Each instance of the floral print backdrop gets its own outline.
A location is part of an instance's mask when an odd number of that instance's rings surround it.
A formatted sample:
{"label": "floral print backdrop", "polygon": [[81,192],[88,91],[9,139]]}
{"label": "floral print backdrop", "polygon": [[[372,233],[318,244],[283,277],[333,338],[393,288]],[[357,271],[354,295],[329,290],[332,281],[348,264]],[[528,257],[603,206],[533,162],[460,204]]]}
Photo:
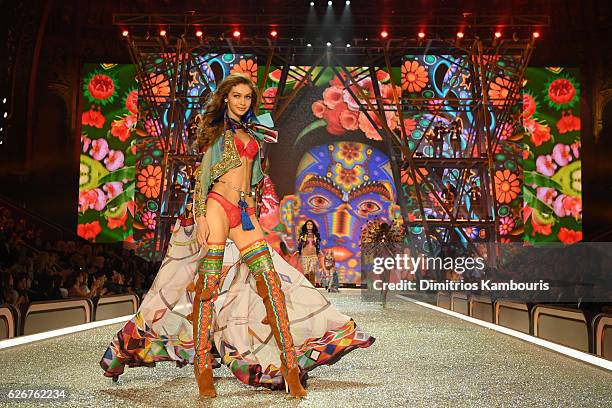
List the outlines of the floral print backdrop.
{"label": "floral print backdrop", "polygon": [[[460,138],[461,157],[480,157],[480,153],[484,153],[484,146],[473,148],[470,142],[470,136],[481,131],[474,128],[475,118],[470,105],[481,97],[473,95],[471,73],[467,68],[466,57],[441,55],[406,55],[401,64],[401,85],[405,98],[421,98],[427,102],[424,107],[407,112],[408,116],[405,120],[409,149],[424,157],[434,157],[434,147],[426,133],[433,120],[447,127],[455,120],[460,120],[463,125],[463,131]],[[490,116],[490,133],[501,135],[493,153],[494,174],[493,187],[495,191],[497,212],[493,216],[499,220],[498,241],[522,241],[523,228],[521,214],[522,202],[522,170],[520,164],[521,137],[512,121],[501,114],[503,107],[508,104],[513,111],[520,109],[520,102],[508,101],[508,88],[511,80],[507,67],[515,62],[509,58],[497,56],[490,62],[495,65],[491,70],[494,76],[487,89],[487,95],[491,103],[487,109]],[[417,173],[417,180],[412,180],[409,170],[402,170],[402,189],[406,195],[411,218],[421,218],[415,189],[420,189],[423,199],[425,216],[433,218],[444,218],[444,210]],[[457,168],[446,168],[439,174],[443,183],[449,182],[455,187],[459,185],[461,178],[465,179],[463,196],[458,214],[460,218],[477,219],[476,210],[467,193],[473,181],[482,188],[483,184],[482,172],[473,168],[463,172]],[[422,251],[428,252],[429,245],[424,233],[424,228],[418,226],[411,228],[411,237]],[[490,239],[489,233],[474,226],[464,228],[463,232],[472,239],[481,238],[485,240]],[[454,158],[456,154],[447,136],[443,142],[441,157]],[[440,248],[436,236],[430,236],[434,254]],[[422,168],[421,172],[427,175],[429,170]],[[443,234],[443,229],[438,229],[439,235]],[[464,240],[462,236],[457,234],[458,239]]]}
{"label": "floral print backdrop", "polygon": [[582,212],[580,138],[579,70],[571,68],[534,68],[527,68],[523,99],[524,151],[523,149],[525,183],[523,187],[524,202],[523,215],[525,222],[524,240],[530,242],[555,242],[572,243],[582,240]]}
{"label": "floral print backdrop", "polygon": [[134,209],[135,172],[134,168],[136,151],[135,136],[138,108],[138,94],[134,66],[130,64],[85,64],[83,71],[82,115],[81,120],[81,147],[79,185],[77,235],[92,242],[132,241],[132,232]]}

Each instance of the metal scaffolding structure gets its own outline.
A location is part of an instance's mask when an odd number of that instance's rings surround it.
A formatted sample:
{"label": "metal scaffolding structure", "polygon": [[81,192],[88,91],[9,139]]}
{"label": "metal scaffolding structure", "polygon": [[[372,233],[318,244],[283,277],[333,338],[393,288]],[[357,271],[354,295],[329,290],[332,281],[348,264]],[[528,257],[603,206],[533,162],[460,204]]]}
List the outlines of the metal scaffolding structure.
{"label": "metal scaffolding structure", "polygon": [[[198,153],[191,147],[188,112],[202,110],[207,95],[216,85],[206,81],[206,91],[198,95],[187,94],[191,71],[200,70],[199,78],[209,78],[200,68],[204,59],[224,54],[252,54],[265,61],[264,82],[273,66],[281,70],[277,94],[262,101],[268,107],[277,122],[304,85],[318,80],[314,67],[328,67],[345,82],[346,88],[374,128],[378,129],[389,153],[403,220],[406,226],[423,228],[431,250],[431,238],[445,244],[460,236],[470,253],[480,253],[464,229],[471,226],[486,230],[486,241],[495,242],[499,225],[493,167],[495,152],[502,139],[501,126],[491,128],[491,112],[495,111],[497,123],[516,122],[524,73],[533,51],[534,40],[526,28],[548,26],[548,16],[514,16],[508,25],[523,33],[508,39],[474,36],[459,39],[451,36],[422,39],[408,37],[370,40],[353,37],[351,48],[310,44],[312,40],[298,36],[273,40],[264,35],[232,40],[228,27],[237,22],[242,26],[265,33],[273,20],[276,27],[301,26],[293,17],[283,16],[232,19],[221,16],[147,15],[114,15],[114,25],[131,30],[126,38],[132,60],[136,67],[140,93],[140,111],[159,124],[159,144],[163,147],[162,172],[162,191],[158,199],[159,215],[155,238],[158,257],[162,253],[179,210],[187,203],[188,193],[175,188],[180,173],[189,178],[198,159]],[[391,74],[406,55],[435,55],[448,59],[457,81],[469,79],[469,96],[448,95],[437,99],[414,97],[406,93],[396,94],[401,84],[391,75],[393,98],[383,98],[376,80],[376,71],[383,70]],[[442,111],[469,114],[470,124],[466,123],[465,145],[450,158],[436,151],[432,135]],[[469,177],[480,179],[484,212],[477,217],[461,207]],[[415,115],[428,116],[427,134],[416,143],[411,143],[403,119]],[[451,208],[442,195],[444,172],[450,169],[458,172],[456,189],[458,197]],[[150,73],[161,70],[171,94],[162,97],[156,93],[156,76]],[[499,18],[490,16],[472,21],[471,31],[490,29]],[[439,17],[434,27],[440,30],[458,25],[463,20],[458,17]],[[444,211],[437,217],[426,214],[425,192]],[[487,91],[503,71],[502,98],[492,98]],[[389,128],[385,114],[391,110],[399,116],[400,131]],[[169,27],[181,34],[173,37],[150,34],[160,26]],[[219,30],[215,35],[193,36],[193,28],[201,26]],[[364,78],[372,78],[374,96],[368,95],[360,84]],[[418,216],[414,216],[407,205],[409,194],[418,204]],[[409,19],[418,20],[415,16],[393,16],[398,28]],[[402,171],[412,180],[412,187],[404,190],[401,180]],[[297,83],[291,90],[286,86],[288,78]],[[431,147],[428,154],[423,153],[423,146]],[[364,20],[363,25],[374,24]]]}

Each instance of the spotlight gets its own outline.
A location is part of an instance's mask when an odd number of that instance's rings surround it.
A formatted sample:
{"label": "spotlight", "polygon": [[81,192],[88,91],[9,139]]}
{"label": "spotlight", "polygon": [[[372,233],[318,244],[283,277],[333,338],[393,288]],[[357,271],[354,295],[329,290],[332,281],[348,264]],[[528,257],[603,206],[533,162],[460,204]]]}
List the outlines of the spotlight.
{"label": "spotlight", "polygon": [[5,99],[4,97],[2,102],[3,104],[6,103],[7,99],[5,96]]}
{"label": "spotlight", "polygon": [[333,4],[333,3],[331,0],[327,2],[328,6],[332,6]]}
{"label": "spotlight", "polygon": [[129,31],[127,30],[123,30],[122,32],[122,36],[125,37],[127,37],[129,35]]}
{"label": "spotlight", "polygon": [[462,31],[458,31],[456,35],[458,37],[456,38],[462,39],[464,37],[464,33]]}
{"label": "spotlight", "polygon": [[425,38],[425,33],[422,31],[421,30],[418,34],[418,38],[421,39]]}
{"label": "spotlight", "polygon": [[499,39],[500,37],[501,39],[502,33],[500,31],[496,31],[494,34],[495,38]]}
{"label": "spotlight", "polygon": [[238,38],[242,35],[241,34],[239,30],[234,30],[233,32],[233,36],[234,38]]}
{"label": "spotlight", "polygon": [[311,8],[312,7],[316,4],[312,1],[310,3]]}
{"label": "spotlight", "polygon": [[277,30],[274,29],[270,31],[270,36],[274,38],[275,38],[279,35],[278,34]]}
{"label": "spotlight", "polygon": [[203,34],[202,30],[197,30],[195,34],[196,36],[196,37],[200,38],[204,35]]}
{"label": "spotlight", "polygon": [[534,31],[532,34],[533,38],[538,38],[540,37],[540,33],[538,31]]}
{"label": "spotlight", "polygon": [[167,33],[165,29],[161,29],[159,32],[159,35],[163,37],[165,37]]}
{"label": "spotlight", "polygon": [[349,44],[348,42],[346,45],[346,48],[350,48],[351,46],[350,42]]}
{"label": "spotlight", "polygon": [[332,43],[331,45],[331,42],[328,41],[327,43],[326,41],[326,45],[327,47],[331,47]]}
{"label": "spotlight", "polygon": [[381,38],[383,38],[383,39],[387,38],[389,34],[388,33],[386,30],[382,30],[380,33]]}
{"label": "spotlight", "polygon": [[8,112],[5,112],[4,114],[4,118],[7,118],[8,114]]}
{"label": "spotlight", "polygon": [[307,47],[312,47],[312,44],[311,43],[307,43]]}
{"label": "spotlight", "polygon": [[352,4],[351,3],[350,0],[346,0],[345,4],[348,5]]}

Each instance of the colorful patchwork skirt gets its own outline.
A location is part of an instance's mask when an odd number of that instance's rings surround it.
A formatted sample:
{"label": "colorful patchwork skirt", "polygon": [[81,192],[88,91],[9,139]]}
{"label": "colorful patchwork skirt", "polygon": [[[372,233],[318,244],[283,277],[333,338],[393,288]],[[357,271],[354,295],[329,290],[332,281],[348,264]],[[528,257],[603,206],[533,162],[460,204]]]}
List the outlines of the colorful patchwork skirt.
{"label": "colorful patchwork skirt", "polygon": [[[175,225],[167,253],[151,288],[147,293],[138,311],[115,336],[100,362],[106,376],[116,378],[123,373],[125,367],[152,366],[161,361],[175,362],[179,367],[193,363],[194,346],[191,314],[195,287],[197,263],[202,256],[197,243],[195,226],[188,220],[178,220]],[[265,308],[246,265],[240,261],[239,251],[233,242],[228,240],[225,251],[221,292],[216,302],[212,336],[214,346],[221,357],[220,361],[227,366],[238,379],[246,384],[274,389],[285,388],[280,371],[280,353],[268,324],[261,323],[265,316]],[[374,342],[374,338],[358,328],[351,318],[341,313],[298,271],[286,262],[280,255],[270,248],[276,270],[280,277],[290,320],[290,328],[303,378],[307,372],[320,365],[332,364],[349,352],[357,348],[367,348]]]}

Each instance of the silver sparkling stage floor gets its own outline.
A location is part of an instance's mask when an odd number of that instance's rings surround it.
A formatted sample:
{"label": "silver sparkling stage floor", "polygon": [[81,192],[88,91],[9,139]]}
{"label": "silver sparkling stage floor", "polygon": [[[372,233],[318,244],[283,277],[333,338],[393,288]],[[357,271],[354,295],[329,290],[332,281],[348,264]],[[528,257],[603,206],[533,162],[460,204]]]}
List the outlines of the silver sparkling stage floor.
{"label": "silver sparkling stage floor", "polygon": [[372,348],[355,350],[333,366],[316,368],[310,375],[307,398],[303,400],[290,399],[284,393],[255,389],[239,383],[225,367],[215,370],[218,398],[211,400],[199,400],[191,366],[179,369],[170,363],[162,363],[153,368],[128,368],[116,384],[103,376],[98,361],[120,324],[100,328],[0,351],[0,388],[64,388],[68,390],[68,399],[60,403],[19,402],[0,401],[0,406],[149,407],[265,407],[273,406],[344,407],[612,407],[612,373],[519,340],[399,299],[389,302],[383,311],[380,304],[362,302],[357,290],[329,295],[341,311],[351,315],[358,324],[377,338]]}

